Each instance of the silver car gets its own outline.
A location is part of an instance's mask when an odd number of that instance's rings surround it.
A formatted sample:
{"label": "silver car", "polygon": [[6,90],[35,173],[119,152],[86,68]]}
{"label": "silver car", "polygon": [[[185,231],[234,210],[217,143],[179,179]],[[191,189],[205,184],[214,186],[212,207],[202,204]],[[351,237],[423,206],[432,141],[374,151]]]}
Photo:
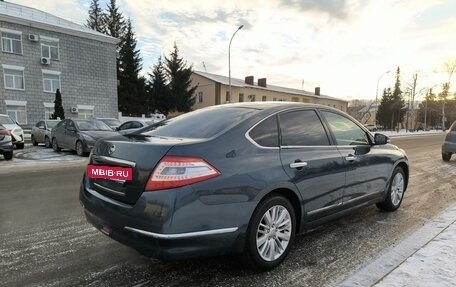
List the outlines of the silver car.
{"label": "silver car", "polygon": [[51,138],[51,129],[57,125],[60,121],[61,120],[42,120],[37,123],[33,128],[32,126],[31,135],[31,140],[33,145],[36,146],[40,143],[44,143],[47,148],[51,148],[52,147]]}
{"label": "silver car", "polygon": [[448,131],[442,145],[442,159],[445,161],[450,161],[451,157],[453,153],[456,153],[456,120],[451,126]]}
{"label": "silver car", "polygon": [[17,149],[23,149],[24,147],[24,133],[22,129],[17,122],[13,121],[8,115],[4,114],[0,114],[0,124],[2,124],[6,129],[10,131],[12,138],[13,145],[15,145]]}

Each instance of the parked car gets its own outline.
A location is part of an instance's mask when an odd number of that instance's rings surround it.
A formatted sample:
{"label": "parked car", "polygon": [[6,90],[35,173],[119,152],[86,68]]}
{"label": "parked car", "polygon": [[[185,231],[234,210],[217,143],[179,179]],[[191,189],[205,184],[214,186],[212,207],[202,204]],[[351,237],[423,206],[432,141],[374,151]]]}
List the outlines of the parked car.
{"label": "parked car", "polygon": [[124,134],[130,133],[145,127],[148,126],[152,125],[156,122],[153,120],[133,120],[122,123],[118,128],[117,131],[119,131],[119,133]]}
{"label": "parked car", "polygon": [[359,208],[375,203],[380,210],[394,211],[400,206],[408,184],[409,172],[408,161],[404,151],[388,142],[388,137],[378,133],[374,136],[358,122],[343,112],[321,105],[278,102],[249,102],[204,108],[158,123],[130,134],[99,140],[94,147],[81,186],[79,197],[88,221],[106,235],[137,250],[145,255],[165,260],[174,260],[236,252],[242,254],[252,267],[259,269],[270,269],[281,263],[287,255],[295,235]]}
{"label": "parked car", "polygon": [[375,124],[368,124],[364,126],[368,129],[368,130],[372,132],[376,132],[378,129],[377,125]]}
{"label": "parked car", "polygon": [[33,128],[32,126],[31,135],[31,140],[33,145],[36,146],[40,143],[44,143],[47,148],[48,148],[52,147],[51,138],[51,129],[57,125],[60,121],[61,120],[44,120],[37,122],[37,123]]}
{"label": "parked car", "polygon": [[118,135],[118,133],[114,131],[102,121],[94,119],[64,119],[57,124],[51,131],[51,140],[54,151],[59,151],[63,148],[74,150],[81,156],[87,155],[91,150],[98,139],[111,136]]}
{"label": "parked car", "polygon": [[442,159],[445,161],[450,161],[451,158],[454,153],[456,153],[456,121],[455,121],[448,130],[442,145]]}
{"label": "parked car", "polygon": [[8,115],[4,114],[0,114],[0,124],[2,124],[6,129],[10,131],[12,138],[13,145],[15,145],[17,149],[23,149],[24,147],[24,133],[22,129],[17,122],[13,121]]}
{"label": "parked car", "polygon": [[97,119],[102,121],[109,126],[112,130],[116,131],[122,123],[120,120],[113,118],[97,118]]}
{"label": "parked car", "polygon": [[10,131],[5,127],[1,124],[0,125],[0,154],[2,154],[6,161],[7,160],[11,160],[13,157],[13,148],[12,137]]}

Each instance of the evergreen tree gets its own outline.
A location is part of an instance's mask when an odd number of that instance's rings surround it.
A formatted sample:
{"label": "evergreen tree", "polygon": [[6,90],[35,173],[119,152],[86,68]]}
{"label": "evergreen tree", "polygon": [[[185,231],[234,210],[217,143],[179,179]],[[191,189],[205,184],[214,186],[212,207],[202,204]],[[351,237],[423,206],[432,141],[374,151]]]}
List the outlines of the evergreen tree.
{"label": "evergreen tree", "polygon": [[402,123],[403,121],[406,110],[404,108],[404,101],[402,97],[401,85],[400,76],[400,67],[398,67],[396,73],[396,80],[392,96],[392,101],[391,105],[392,113],[392,118],[393,128],[397,127],[399,123]]}
{"label": "evergreen tree", "polygon": [[103,21],[105,16],[102,12],[102,10],[100,6],[99,5],[99,0],[92,0],[89,11],[88,12],[89,16],[87,20],[86,27],[90,28],[98,32],[104,32],[104,25]]}
{"label": "evergreen tree", "polygon": [[[120,53],[120,50],[123,46],[123,41],[126,29],[126,25],[125,20],[122,13],[120,12],[118,6],[117,8],[116,0],[110,0],[110,4],[108,4],[107,8],[107,12],[106,12],[103,20],[104,26],[104,32],[108,35],[115,38],[119,39],[119,42],[117,44],[117,52]],[[117,78],[119,81],[121,77],[120,64],[118,58],[116,62],[117,64]]]}
{"label": "evergreen tree", "polygon": [[146,87],[146,92],[148,96],[149,101],[149,105],[152,109],[157,110],[161,113],[167,116],[170,111],[173,107],[171,95],[167,82],[165,71],[161,57],[159,57],[158,62],[154,67],[152,73],[149,73],[149,79],[148,83]]}
{"label": "evergreen tree", "polygon": [[386,129],[391,129],[392,127],[392,121],[393,114],[391,108],[392,101],[393,97],[392,95],[391,88],[385,88],[381,99],[380,106],[379,104],[377,115],[376,113],[377,122]]}
{"label": "evergreen tree", "polygon": [[119,111],[131,114],[140,114],[145,113],[147,109],[145,93],[145,79],[138,74],[142,68],[142,60],[139,54],[139,50],[136,49],[137,41],[133,31],[131,21],[127,20],[127,27],[123,39],[123,45],[119,52],[119,77],[120,85],[118,88],[118,95]]}
{"label": "evergreen tree", "polygon": [[193,72],[192,66],[187,66],[187,64],[179,55],[179,51],[176,44],[174,44],[174,49],[171,53],[169,58],[165,58],[165,62],[166,70],[169,82],[169,87],[171,95],[171,102],[173,106],[173,110],[180,112],[189,112],[194,104],[195,100],[194,94],[197,86],[191,87],[191,76]]}
{"label": "evergreen tree", "polygon": [[60,92],[58,88],[56,91],[54,105],[54,112],[51,117],[51,119],[65,119],[64,115],[64,111],[62,103],[62,97]]}

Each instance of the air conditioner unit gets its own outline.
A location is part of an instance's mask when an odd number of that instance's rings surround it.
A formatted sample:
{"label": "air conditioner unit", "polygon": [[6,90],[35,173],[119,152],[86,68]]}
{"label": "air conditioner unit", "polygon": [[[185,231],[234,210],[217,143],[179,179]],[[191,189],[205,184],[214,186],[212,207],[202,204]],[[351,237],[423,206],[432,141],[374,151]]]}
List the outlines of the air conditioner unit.
{"label": "air conditioner unit", "polygon": [[28,37],[29,40],[33,42],[37,42],[39,40],[39,36],[35,34],[29,34]]}
{"label": "air conditioner unit", "polygon": [[78,113],[78,108],[76,107],[71,107],[70,111],[71,109],[71,113]]}
{"label": "air conditioner unit", "polygon": [[42,57],[41,60],[41,64],[46,65],[50,65],[51,59],[46,57]]}

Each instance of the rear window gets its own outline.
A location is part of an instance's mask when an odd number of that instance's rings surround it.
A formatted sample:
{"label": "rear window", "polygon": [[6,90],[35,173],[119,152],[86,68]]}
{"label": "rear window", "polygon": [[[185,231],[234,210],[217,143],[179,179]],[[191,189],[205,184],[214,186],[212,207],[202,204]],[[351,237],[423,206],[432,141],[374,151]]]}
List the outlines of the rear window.
{"label": "rear window", "polygon": [[151,136],[171,137],[180,138],[185,138],[204,139],[213,137],[235,125],[254,114],[257,110],[256,109],[236,107],[231,107],[229,108],[216,108],[202,109],[160,122],[139,131],[142,135]]}
{"label": "rear window", "polygon": [[10,118],[9,116],[0,116],[0,124],[14,124],[14,123]]}

